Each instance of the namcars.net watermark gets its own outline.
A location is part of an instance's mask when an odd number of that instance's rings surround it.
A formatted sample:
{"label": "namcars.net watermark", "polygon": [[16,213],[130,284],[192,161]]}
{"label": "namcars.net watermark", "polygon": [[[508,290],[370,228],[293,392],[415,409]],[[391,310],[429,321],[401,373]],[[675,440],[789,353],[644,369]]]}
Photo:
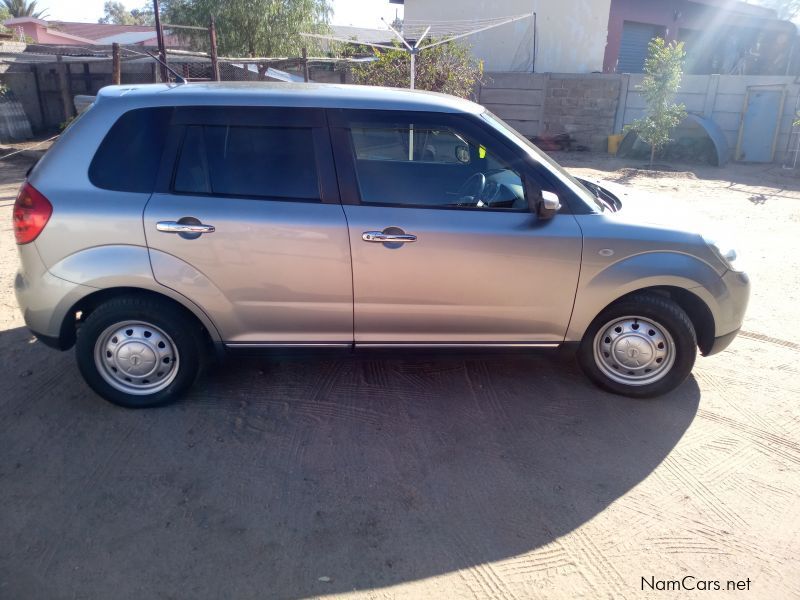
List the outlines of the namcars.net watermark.
{"label": "namcars.net watermark", "polygon": [[658,579],[654,576],[646,577],[641,577],[641,590],[646,591],[750,591],[752,582],[749,578],[742,580],[724,580],[702,579],[692,575],[687,575],[679,579]]}

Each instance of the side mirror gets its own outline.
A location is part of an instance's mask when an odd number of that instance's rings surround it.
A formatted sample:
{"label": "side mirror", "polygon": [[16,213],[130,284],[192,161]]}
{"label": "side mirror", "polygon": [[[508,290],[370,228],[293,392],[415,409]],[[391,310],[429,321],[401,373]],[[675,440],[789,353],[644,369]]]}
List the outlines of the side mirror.
{"label": "side mirror", "polygon": [[526,176],[524,185],[526,198],[530,212],[536,215],[542,220],[550,219],[557,213],[561,206],[558,196],[554,192],[544,191],[534,182]]}
{"label": "side mirror", "polygon": [[538,214],[539,218],[544,219],[552,219],[561,207],[561,205],[558,197],[555,193],[547,191],[542,191],[541,201],[539,205]]}

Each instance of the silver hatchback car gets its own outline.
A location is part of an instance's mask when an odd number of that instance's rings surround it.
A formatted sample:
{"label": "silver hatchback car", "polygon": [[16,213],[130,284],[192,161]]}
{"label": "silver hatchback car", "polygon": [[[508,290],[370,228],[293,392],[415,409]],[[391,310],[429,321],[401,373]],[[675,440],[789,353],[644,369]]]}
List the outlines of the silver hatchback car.
{"label": "silver hatchback car", "polygon": [[107,87],[31,171],[16,200],[13,218],[21,262],[14,288],[27,325],[43,343],[64,350],[75,345],[79,370],[100,396],[126,407],[149,407],[172,401],[193,384],[207,360],[237,349],[405,349],[486,350],[572,349],[587,376],[608,391],[640,398],[661,394],[678,386],[691,372],[698,349],[706,356],[726,348],[740,329],[749,294],[749,278],[735,267],[735,253],[689,231],[624,221],[617,197],[596,184],[577,181],[512,128],[477,104],[440,94],[344,85],[227,83]]}

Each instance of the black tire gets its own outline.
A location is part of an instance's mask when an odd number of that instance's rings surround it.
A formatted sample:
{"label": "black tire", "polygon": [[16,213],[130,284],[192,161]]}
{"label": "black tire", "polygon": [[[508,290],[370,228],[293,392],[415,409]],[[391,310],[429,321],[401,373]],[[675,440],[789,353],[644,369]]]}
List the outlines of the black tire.
{"label": "black tire", "polygon": [[[203,369],[205,360],[205,335],[201,325],[181,308],[169,301],[142,295],[113,298],[94,309],[79,329],[76,342],[76,356],[79,369],[87,384],[99,395],[113,404],[128,408],[148,408],[164,405],[176,400],[196,381]],[[169,337],[179,359],[172,364],[176,373],[170,373],[171,380],[167,386],[154,392],[127,393],[110,384],[99,369],[95,359],[95,350],[101,336],[111,327],[130,321],[141,322],[153,325]]]}
{"label": "black tire", "polygon": [[[598,386],[610,392],[636,398],[646,398],[665,394],[680,385],[689,375],[694,365],[697,353],[697,341],[694,326],[685,311],[669,298],[647,293],[629,296],[614,303],[597,316],[586,331],[579,348],[577,358],[580,366],[585,374]],[[669,333],[674,343],[674,362],[658,381],[639,385],[622,383],[605,374],[598,364],[602,357],[595,359],[595,339],[600,331],[616,320],[633,315],[651,320]]]}

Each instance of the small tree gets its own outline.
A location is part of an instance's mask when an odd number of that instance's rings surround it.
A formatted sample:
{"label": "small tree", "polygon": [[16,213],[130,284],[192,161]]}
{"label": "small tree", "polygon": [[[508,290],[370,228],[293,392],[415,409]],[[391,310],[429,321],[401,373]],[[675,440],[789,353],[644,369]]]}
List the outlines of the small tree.
{"label": "small tree", "polygon": [[[325,33],[328,29],[328,22],[331,11],[330,0],[161,0],[162,21],[179,25],[208,26],[211,16],[215,16],[218,35],[218,49],[221,56],[277,57],[286,56],[300,56],[302,47],[314,47],[310,41],[300,36],[300,32]],[[206,32],[190,32],[178,30],[176,34],[187,39],[194,48],[203,49],[207,47],[208,37]],[[267,71],[266,65],[259,65],[260,76]]]}
{"label": "small tree", "polygon": [[629,128],[637,133],[651,147],[650,166],[652,168],[656,153],[671,140],[670,136],[671,130],[685,118],[687,113],[683,104],[675,104],[674,99],[681,82],[685,52],[683,43],[672,42],[668,44],[661,38],[653,38],[650,42],[644,68],[645,75],[639,89],[647,102],[647,113],[645,117],[632,123]]}
{"label": "small tree", "polygon": [[[415,62],[415,89],[441,92],[465,98],[469,97],[474,91],[476,84],[482,81],[483,63],[473,58],[468,46],[457,42],[448,42],[425,50],[417,54]],[[352,70],[355,83],[369,85],[408,88],[410,73],[410,54],[398,45],[396,50],[374,50],[376,61],[357,66]]]}
{"label": "small tree", "polygon": [[37,10],[37,1],[33,0],[29,2],[26,0],[2,0],[2,4],[8,11],[11,16],[15,18],[26,17],[31,17],[41,19],[45,18],[47,14],[47,10]]}
{"label": "small tree", "polygon": [[146,5],[140,9],[133,9],[128,11],[120,1],[109,0],[104,3],[104,17],[98,20],[98,23],[124,25],[152,25],[154,22],[154,15],[152,6]]}

